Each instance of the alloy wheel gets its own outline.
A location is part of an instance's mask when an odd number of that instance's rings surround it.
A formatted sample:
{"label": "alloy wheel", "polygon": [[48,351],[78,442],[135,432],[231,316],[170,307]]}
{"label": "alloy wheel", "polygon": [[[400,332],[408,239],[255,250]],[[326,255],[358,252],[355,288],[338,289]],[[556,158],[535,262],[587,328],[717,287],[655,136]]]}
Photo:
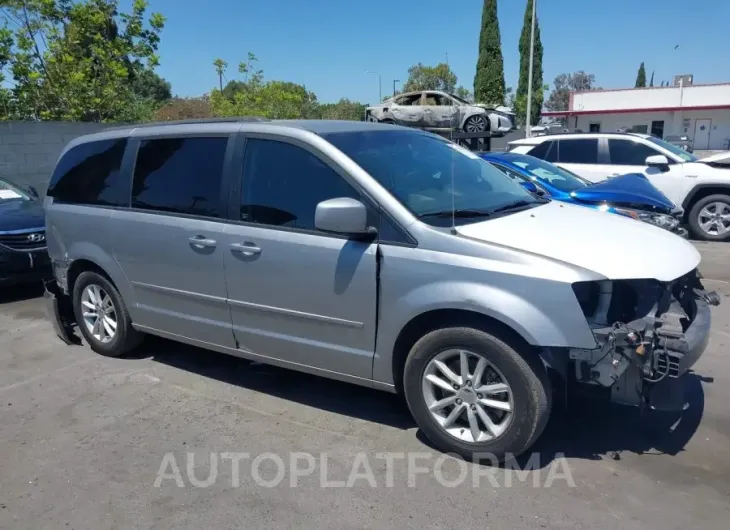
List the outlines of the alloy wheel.
{"label": "alloy wheel", "polygon": [[83,290],[81,298],[82,314],[85,326],[91,335],[99,342],[105,344],[111,342],[115,337],[118,323],[116,309],[112,300],[108,293],[101,287],[94,284],[90,284]]}
{"label": "alloy wheel", "polygon": [[465,128],[467,133],[473,133],[482,132],[486,130],[486,121],[485,117],[481,116],[473,116],[466,121]]}
{"label": "alloy wheel", "polygon": [[433,419],[447,434],[464,442],[476,443],[494,440],[504,434],[511,423],[514,411],[513,396],[512,390],[503,374],[483,356],[468,350],[460,349],[451,349],[440,353],[427,364],[422,377],[422,392],[427,407]]}
{"label": "alloy wheel", "polygon": [[706,204],[698,214],[698,223],[703,232],[709,235],[716,236],[722,236],[730,233],[730,205],[723,202],[717,201]]}

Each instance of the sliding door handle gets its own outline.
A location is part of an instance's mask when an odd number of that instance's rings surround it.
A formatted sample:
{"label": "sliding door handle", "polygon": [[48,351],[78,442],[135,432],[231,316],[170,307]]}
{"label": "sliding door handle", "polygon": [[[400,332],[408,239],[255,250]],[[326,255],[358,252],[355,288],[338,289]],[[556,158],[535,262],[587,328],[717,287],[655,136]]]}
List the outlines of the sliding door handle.
{"label": "sliding door handle", "polygon": [[245,255],[249,256],[261,254],[262,249],[253,243],[247,242],[245,243],[234,243],[230,245],[230,249],[235,252],[239,252]]}

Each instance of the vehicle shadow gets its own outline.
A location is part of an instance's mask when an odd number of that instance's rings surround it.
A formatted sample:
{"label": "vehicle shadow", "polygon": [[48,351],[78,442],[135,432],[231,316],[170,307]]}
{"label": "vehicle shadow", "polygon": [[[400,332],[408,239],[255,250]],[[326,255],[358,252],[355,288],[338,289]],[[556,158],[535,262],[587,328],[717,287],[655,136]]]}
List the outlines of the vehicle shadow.
{"label": "vehicle shadow", "polygon": [[[518,465],[524,466],[536,452],[539,456],[539,468],[547,467],[558,457],[598,460],[608,457],[618,459],[622,453],[676,455],[681,452],[699,427],[704,412],[704,392],[701,384],[713,381],[692,373],[686,375],[688,408],[680,413],[665,413],[622,406],[591,400],[568,400],[569,406],[555,402],[550,420],[543,434],[529,453],[515,459]],[[209,378],[320,409],[402,429],[416,428],[404,399],[392,394],[212,352],[150,336],[134,356],[140,358],[149,358],[157,362]],[[433,448],[422,432],[418,430],[417,437],[421,442]]]}
{"label": "vehicle shadow", "polygon": [[36,298],[42,297],[44,290],[43,284],[41,281],[27,284],[7,286],[0,289],[0,304],[24,301]]}

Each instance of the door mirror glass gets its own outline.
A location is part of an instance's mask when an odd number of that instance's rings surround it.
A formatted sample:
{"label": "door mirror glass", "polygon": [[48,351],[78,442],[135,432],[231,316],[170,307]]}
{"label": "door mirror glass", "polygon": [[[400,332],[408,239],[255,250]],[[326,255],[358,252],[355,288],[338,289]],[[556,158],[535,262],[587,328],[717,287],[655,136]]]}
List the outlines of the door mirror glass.
{"label": "door mirror glass", "polygon": [[645,161],[647,166],[652,167],[664,167],[669,165],[669,162],[666,156],[662,155],[653,155],[647,157]]}
{"label": "door mirror glass", "polygon": [[349,235],[365,234],[369,232],[367,221],[367,210],[364,204],[358,200],[346,197],[341,197],[323,201],[317,204],[315,212],[315,225],[316,229],[328,232]]}

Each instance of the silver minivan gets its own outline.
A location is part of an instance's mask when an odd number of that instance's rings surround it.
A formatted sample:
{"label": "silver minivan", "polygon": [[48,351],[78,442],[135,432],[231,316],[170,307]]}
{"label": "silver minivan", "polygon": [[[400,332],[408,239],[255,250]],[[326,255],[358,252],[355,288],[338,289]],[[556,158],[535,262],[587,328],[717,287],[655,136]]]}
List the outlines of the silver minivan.
{"label": "silver minivan", "polygon": [[70,344],[78,341],[76,326],[94,352],[111,356],[123,356],[150,334],[229,354],[403,394],[419,427],[438,448],[472,458],[485,453],[501,459],[524,452],[537,440],[550,417],[553,381],[593,390],[613,401],[656,408],[682,408],[682,377],[705,349],[709,335],[711,306],[720,300],[703,289],[697,269],[700,259],[693,245],[667,231],[626,218],[535,197],[484,160],[441,137],[413,129],[366,122],[242,119],[129,126],[78,138],[65,147],[52,176],[45,203],[48,247],[56,279],[47,285],[46,304],[58,335]]}

